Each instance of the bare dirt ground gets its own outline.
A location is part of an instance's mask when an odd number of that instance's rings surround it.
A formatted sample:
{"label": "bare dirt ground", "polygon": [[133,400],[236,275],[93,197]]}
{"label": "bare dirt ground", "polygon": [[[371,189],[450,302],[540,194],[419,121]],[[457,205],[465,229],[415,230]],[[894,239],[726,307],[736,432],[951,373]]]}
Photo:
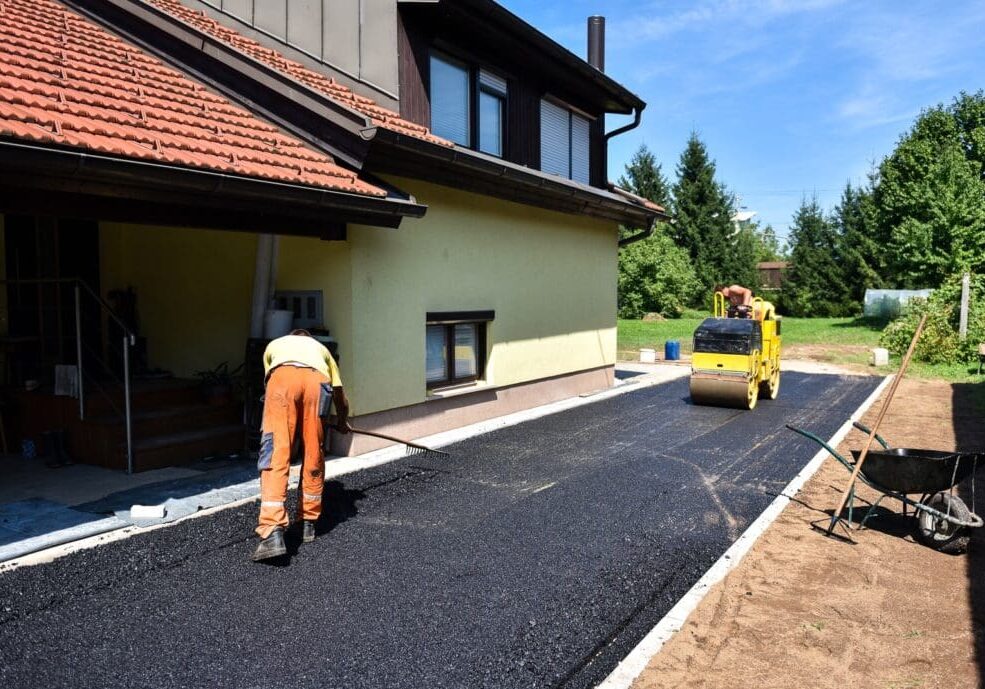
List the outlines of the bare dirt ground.
{"label": "bare dirt ground", "polygon": [[[683,627],[652,660],[634,685],[634,689],[654,689],[672,687],[703,688],[860,687],[885,689],[926,688],[970,689],[985,686],[985,528],[976,530],[967,554],[955,556],[938,553],[914,541],[912,519],[900,516],[898,502],[883,501],[893,511],[870,522],[871,528],[854,534],[856,546],[837,542],[811,530],[810,523],[831,515],[850,474],[830,457],[734,571],[710,591]],[[929,380],[903,380],[880,431],[894,446],[941,449],[985,449],[985,426],[981,389]],[[853,430],[838,451],[861,447],[866,436]],[[862,421],[872,425],[884,399],[874,404]],[[875,492],[865,488],[859,495],[871,500]],[[985,492],[975,510],[985,512]]]}

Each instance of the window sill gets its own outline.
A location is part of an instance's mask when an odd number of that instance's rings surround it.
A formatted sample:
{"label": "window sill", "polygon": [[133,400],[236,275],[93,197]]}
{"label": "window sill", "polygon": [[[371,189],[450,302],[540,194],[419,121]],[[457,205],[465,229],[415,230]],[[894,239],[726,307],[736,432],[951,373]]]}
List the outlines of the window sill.
{"label": "window sill", "polygon": [[428,390],[425,401],[435,401],[459,396],[491,389],[495,387],[483,380],[473,382],[449,387]]}

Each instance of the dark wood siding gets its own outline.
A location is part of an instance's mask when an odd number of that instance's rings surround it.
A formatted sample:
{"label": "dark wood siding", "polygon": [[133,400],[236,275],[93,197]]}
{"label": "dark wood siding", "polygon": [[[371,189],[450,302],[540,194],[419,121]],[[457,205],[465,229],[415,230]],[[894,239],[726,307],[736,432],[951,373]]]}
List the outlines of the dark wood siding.
{"label": "dark wood siding", "polygon": [[604,115],[597,118],[591,127],[590,142],[591,151],[590,168],[590,185],[603,188],[607,186],[607,149],[604,138],[605,124],[605,119]]}
{"label": "dark wood siding", "polygon": [[530,84],[514,78],[510,80],[509,109],[507,120],[507,141],[506,158],[510,161],[536,169],[540,167],[540,147],[539,142],[541,93]]}
{"label": "dark wood siding", "polygon": [[428,37],[417,22],[407,17],[405,13],[398,15],[398,50],[400,114],[406,119],[430,128],[430,105],[428,85]]}

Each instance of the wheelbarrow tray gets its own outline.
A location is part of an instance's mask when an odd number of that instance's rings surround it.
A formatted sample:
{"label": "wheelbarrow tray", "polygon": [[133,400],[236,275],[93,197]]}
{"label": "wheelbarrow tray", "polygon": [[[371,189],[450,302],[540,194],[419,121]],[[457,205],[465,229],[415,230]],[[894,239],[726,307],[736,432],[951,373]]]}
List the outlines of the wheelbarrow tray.
{"label": "wheelbarrow tray", "polygon": [[[861,473],[867,481],[884,490],[906,494],[929,494],[949,489],[969,476],[975,470],[978,453],[962,453],[906,448],[894,448],[886,450],[870,450],[863,465]],[[856,463],[862,452],[853,449],[852,454]]]}

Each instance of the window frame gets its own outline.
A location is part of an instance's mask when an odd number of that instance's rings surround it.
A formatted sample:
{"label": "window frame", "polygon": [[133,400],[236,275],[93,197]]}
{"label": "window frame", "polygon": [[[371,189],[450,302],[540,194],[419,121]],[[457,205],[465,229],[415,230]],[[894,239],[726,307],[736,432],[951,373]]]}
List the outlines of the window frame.
{"label": "window frame", "polygon": [[[444,327],[445,377],[439,380],[428,381],[425,373],[425,385],[428,390],[442,389],[476,382],[484,378],[487,359],[487,338],[488,324],[495,319],[495,311],[461,311],[459,312],[430,312],[426,313],[425,336],[429,327],[437,326]],[[454,337],[455,325],[476,325],[476,373],[472,375],[455,377]],[[427,352],[425,352],[425,372],[427,368]]]}
{"label": "window frame", "polygon": [[[509,81],[500,74],[486,68],[478,67],[474,69],[474,85],[475,89],[473,110],[474,118],[474,149],[485,154],[500,158],[504,157],[507,146],[506,138],[509,101]],[[481,97],[483,93],[498,99],[501,104],[499,131],[500,152],[498,154],[483,150],[481,146]],[[482,72],[486,72],[491,77],[502,80],[504,84],[502,90],[489,83],[484,83],[482,79]]]}
{"label": "window frame", "polygon": [[[510,90],[510,78],[499,70],[490,68],[475,61],[461,57],[440,48],[430,48],[428,55],[428,83],[427,87],[429,114],[433,126],[433,81],[431,77],[432,60],[436,59],[463,69],[468,73],[469,101],[467,148],[501,159],[505,159],[509,143],[509,129],[507,125],[511,105]],[[480,149],[480,95],[483,93],[499,98],[502,103],[500,127],[500,154],[492,153]],[[482,83],[481,76],[482,71],[504,82],[504,89],[500,91],[491,85]]]}
{"label": "window frame", "polygon": [[[541,106],[538,111],[542,119],[543,104],[545,102],[559,109],[566,111],[567,117],[567,125],[566,129],[568,144],[567,167],[567,174],[563,178],[582,184],[591,185],[593,156],[592,151],[592,127],[598,119],[577,108],[549,94],[544,94],[540,99]],[[587,181],[581,181],[574,178],[575,149],[574,144],[574,120],[575,116],[586,122],[588,130],[587,148],[585,152],[587,163]],[[544,124],[541,118],[539,130],[539,138],[541,163],[540,168],[543,173],[543,166]],[[549,171],[548,174],[557,174]]]}

